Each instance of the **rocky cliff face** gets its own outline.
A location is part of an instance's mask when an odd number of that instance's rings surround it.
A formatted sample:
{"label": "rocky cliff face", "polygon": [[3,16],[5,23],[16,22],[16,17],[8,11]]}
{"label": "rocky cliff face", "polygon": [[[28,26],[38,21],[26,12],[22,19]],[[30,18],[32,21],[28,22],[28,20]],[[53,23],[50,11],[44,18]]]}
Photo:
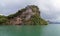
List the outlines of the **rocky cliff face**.
{"label": "rocky cliff face", "polygon": [[8,20],[10,20],[6,23],[9,24],[15,24],[13,25],[17,24],[22,25],[20,24],[25,25],[30,25],[43,24],[47,24],[47,22],[41,18],[40,17],[40,12],[38,7],[34,5],[30,5],[20,10],[14,14],[8,16]]}

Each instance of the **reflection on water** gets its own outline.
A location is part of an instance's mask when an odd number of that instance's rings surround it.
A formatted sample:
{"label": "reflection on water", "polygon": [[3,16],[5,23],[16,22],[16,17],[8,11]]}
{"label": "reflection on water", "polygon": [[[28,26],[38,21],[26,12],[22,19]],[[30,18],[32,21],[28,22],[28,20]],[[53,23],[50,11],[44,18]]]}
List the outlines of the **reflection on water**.
{"label": "reflection on water", "polygon": [[0,36],[60,36],[60,24],[51,24],[47,25],[43,25],[37,26],[39,25],[35,26],[16,26],[18,25],[14,26],[9,25],[7,26],[0,26]]}
{"label": "reflection on water", "polygon": [[40,36],[40,26],[0,26],[0,36]]}

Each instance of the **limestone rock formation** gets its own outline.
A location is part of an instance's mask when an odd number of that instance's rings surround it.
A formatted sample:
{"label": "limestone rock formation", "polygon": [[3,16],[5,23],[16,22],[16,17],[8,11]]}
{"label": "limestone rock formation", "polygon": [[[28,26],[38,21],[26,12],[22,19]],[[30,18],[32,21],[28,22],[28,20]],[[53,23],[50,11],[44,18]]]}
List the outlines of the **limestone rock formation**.
{"label": "limestone rock formation", "polygon": [[43,24],[47,24],[47,22],[41,18],[39,8],[37,6],[33,5],[30,5],[20,10],[17,10],[19,11],[14,14],[10,14],[12,15],[7,16],[8,21],[6,22],[7,24],[20,25],[36,25],[40,24],[38,25]]}

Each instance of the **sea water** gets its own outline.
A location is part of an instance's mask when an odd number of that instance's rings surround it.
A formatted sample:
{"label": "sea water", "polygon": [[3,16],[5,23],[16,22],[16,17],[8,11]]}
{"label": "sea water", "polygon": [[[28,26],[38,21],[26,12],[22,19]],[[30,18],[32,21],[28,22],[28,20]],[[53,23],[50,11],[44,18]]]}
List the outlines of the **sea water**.
{"label": "sea water", "polygon": [[0,28],[0,36],[60,36],[60,24],[49,24],[47,25],[33,25],[35,26],[31,25],[30,26],[28,25],[29,26],[24,25],[26,26],[18,25],[1,25]]}

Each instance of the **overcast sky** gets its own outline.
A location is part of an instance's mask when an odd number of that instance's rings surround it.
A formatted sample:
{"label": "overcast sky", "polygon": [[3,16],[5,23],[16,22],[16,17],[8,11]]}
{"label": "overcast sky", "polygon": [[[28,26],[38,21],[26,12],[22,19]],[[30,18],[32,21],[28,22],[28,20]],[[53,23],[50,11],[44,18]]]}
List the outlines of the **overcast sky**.
{"label": "overcast sky", "polygon": [[8,15],[14,13],[20,9],[26,7],[28,5],[37,5],[40,9],[42,18],[53,21],[59,21],[60,23],[60,0],[0,0],[0,14],[3,15],[1,14],[6,15]]}

